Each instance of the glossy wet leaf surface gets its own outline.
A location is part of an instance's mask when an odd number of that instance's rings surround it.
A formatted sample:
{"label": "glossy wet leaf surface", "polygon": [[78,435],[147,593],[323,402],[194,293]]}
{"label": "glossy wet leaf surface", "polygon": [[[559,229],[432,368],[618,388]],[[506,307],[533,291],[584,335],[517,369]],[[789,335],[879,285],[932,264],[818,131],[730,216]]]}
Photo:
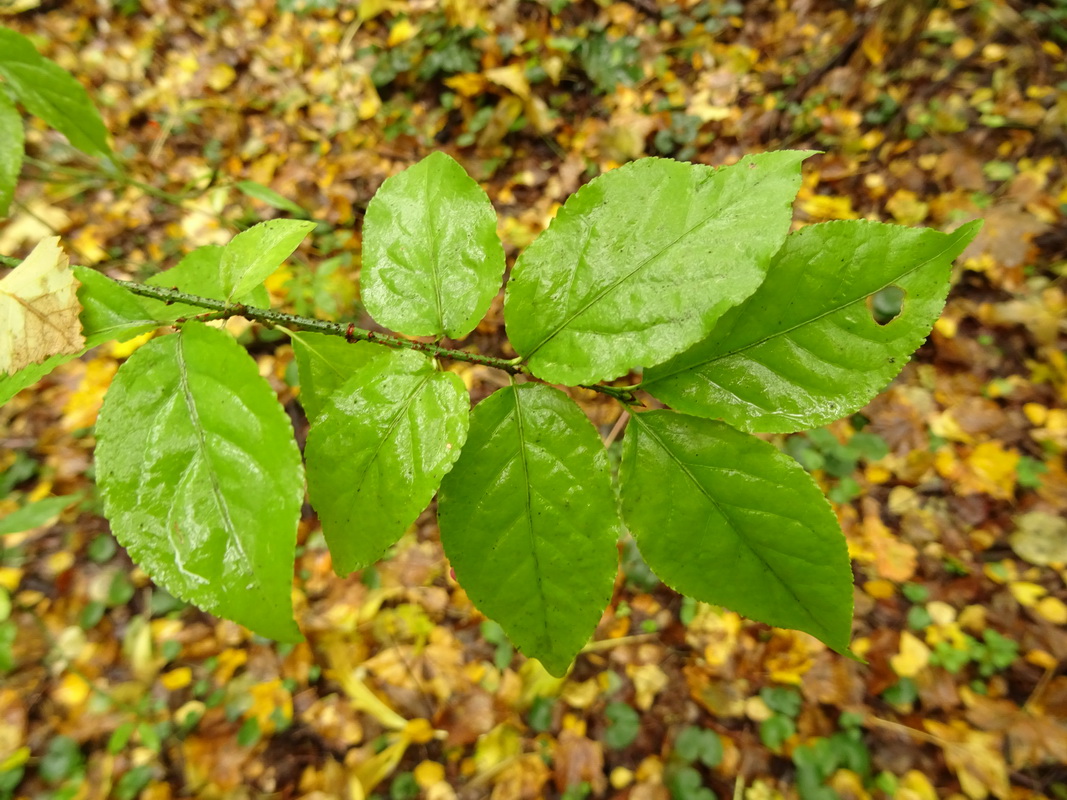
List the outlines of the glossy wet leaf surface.
{"label": "glossy wet leaf surface", "polygon": [[421,354],[363,343],[353,346],[367,351],[368,358],[355,375],[341,385],[326,401],[309,434],[305,451],[310,499],[317,512],[338,574],[343,575],[376,562],[415,520],[430,501],[444,476],[459,455],[468,431],[469,397],[461,380],[454,374],[437,371],[430,360]]}
{"label": "glossy wet leaf surface", "polygon": [[581,410],[561,391],[535,383],[502,388],[474,408],[464,454],[442,483],[438,511],[442,541],[457,578],[479,609],[499,623],[521,652],[539,659],[552,674],[562,675],[591,634],[609,598],[617,566],[615,543],[619,530],[604,448]]}
{"label": "glossy wet leaf surface", "polygon": [[771,258],[787,234],[792,212],[791,205],[800,183],[800,163],[810,152],[783,151],[745,157],[736,165],[717,169],[663,159],[644,159],[600,175],[569,198],[545,232],[519,256],[507,285],[505,308],[509,340],[537,376],[554,383],[579,384],[620,377],[633,367],[656,365],[703,339],[723,313],[750,295],[761,283]]}
{"label": "glossy wet leaf surface", "polygon": [[293,642],[301,637],[292,617],[290,593],[297,526],[303,494],[302,468],[291,425],[269,385],[258,375],[255,363],[227,333],[193,322],[178,334],[154,339],[134,353],[115,377],[97,424],[97,481],[114,535],[154,579],[170,593],[240,623],[269,638]]}
{"label": "glossy wet leaf surface", "polygon": [[485,192],[452,157],[438,151],[399,174],[386,180],[367,208],[363,245],[362,297],[369,312],[380,324],[408,335],[462,337],[471,332],[485,314],[499,290],[504,268],[504,253],[496,232],[496,214]]}
{"label": "glossy wet leaf surface", "polygon": [[363,342],[350,343],[341,337],[298,331],[292,334],[292,344],[298,369],[300,391],[299,400],[310,421],[315,421],[325,408],[331,395],[382,351],[384,347]]}
{"label": "glossy wet leaf surface", "polygon": [[223,286],[227,287],[226,300],[240,298],[260,286],[295,250],[316,224],[312,221],[276,219],[260,223],[236,235],[225,247],[222,253],[219,271]]}
{"label": "glossy wet leaf surface", "polygon": [[756,620],[809,632],[840,653],[848,650],[852,615],[852,576],[845,540],[823,493],[798,464],[771,445],[719,422],[661,410],[632,416],[626,433],[620,477],[623,517],[650,568],[670,587],[704,602],[721,605]]}
{"label": "glossy wet leaf surface", "polygon": [[[681,412],[721,419],[746,430],[776,432],[796,431],[821,425],[858,410],[898,374],[930,331],[944,304],[952,262],[975,236],[982,224],[973,222],[950,234],[863,221],[838,221],[809,226],[791,234],[773,262],[768,278],[748,300],[725,314],[706,340],[665,364],[647,370],[643,388]],[[904,294],[899,315],[882,325],[876,318],[878,293],[895,288]]]}

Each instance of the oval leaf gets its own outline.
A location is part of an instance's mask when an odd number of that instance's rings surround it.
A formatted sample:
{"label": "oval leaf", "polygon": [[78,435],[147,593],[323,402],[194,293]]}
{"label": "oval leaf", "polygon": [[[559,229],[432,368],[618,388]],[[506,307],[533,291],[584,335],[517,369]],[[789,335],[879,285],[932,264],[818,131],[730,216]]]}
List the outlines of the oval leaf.
{"label": "oval leaf", "polygon": [[577,405],[560,391],[537,383],[502,388],[474,408],[468,440],[460,460],[442,483],[438,511],[442,542],[460,583],[480,610],[498,622],[518,648],[541,661],[549,672],[561,676],[594,630],[611,595],[617,567],[617,514],[605,450],[593,427]]}
{"label": "oval leaf", "polygon": [[236,235],[224,248],[221,259],[220,269],[223,285],[228,288],[226,295],[228,301],[246,295],[258,287],[292,254],[307,235],[316,225],[314,221],[276,219],[260,223]]}
{"label": "oval leaf", "polygon": [[390,350],[378,345],[359,343],[350,347],[372,353],[362,367],[329,398],[309,434],[305,451],[310,499],[319,516],[337,574],[342,575],[374,563],[394,544],[431,500],[442,479],[458,457],[466,437],[470,402],[462,380],[455,374],[437,371],[426,357],[411,351]]}
{"label": "oval leaf", "polygon": [[620,476],[623,516],[651,570],[671,587],[698,600],[728,607],[758,621],[811,633],[838,652],[847,653],[852,615],[852,574],[845,540],[828,503],[813,480],[797,463],[771,445],[720,422],[664,411],[635,414],[626,432]]}
{"label": "oval leaf", "polygon": [[485,314],[499,289],[505,265],[503,248],[496,233],[496,214],[486,194],[454,159],[438,151],[399,174],[386,180],[367,207],[363,239],[362,298],[369,313],[382,325],[412,336],[446,336],[460,338],[470,333]]}
{"label": "oval leaf", "polygon": [[[707,339],[671,361],[647,371],[642,388],[674,408],[698,416],[723,419],[737,427],[750,431],[791,432],[819,426],[860,409],[897,375],[929,333],[945,304],[952,262],[976,235],[982,223],[972,222],[947,235],[931,229],[913,229],[867,221],[837,221],[808,226],[790,235],[774,261],[767,279],[748,300],[725,314]],[[876,321],[869,303],[876,293],[894,285],[905,292],[900,315],[882,326]]]}
{"label": "oval leaf", "polygon": [[6,95],[0,92],[0,218],[7,216],[14,194],[24,155],[24,130],[22,120],[16,109]]}
{"label": "oval leaf", "polygon": [[519,257],[506,287],[505,312],[509,340],[537,376],[552,383],[581,384],[619,377],[634,367],[658,364],[701,340],[724,312],[749,296],[764,278],[770,260],[787,235],[792,215],[791,205],[800,184],[800,163],[809,152],[784,151],[746,157],[736,165],[717,169],[656,158],[642,159],[599,176],[570,197],[545,232]]}
{"label": "oval leaf", "polygon": [[0,27],[0,74],[27,110],[67,137],[72,146],[89,155],[110,156],[112,152],[107,140],[107,131],[87,92],[77,80],[54,62],[41,56],[29,39],[9,29]]}
{"label": "oval leaf", "polygon": [[191,322],[177,335],[160,337],[139,348],[119,370],[107,394],[97,424],[96,475],[114,535],[161,586],[174,595],[281,642],[301,639],[292,617],[291,589],[297,529],[303,497],[302,468],[290,421],[252,359],[226,332]]}

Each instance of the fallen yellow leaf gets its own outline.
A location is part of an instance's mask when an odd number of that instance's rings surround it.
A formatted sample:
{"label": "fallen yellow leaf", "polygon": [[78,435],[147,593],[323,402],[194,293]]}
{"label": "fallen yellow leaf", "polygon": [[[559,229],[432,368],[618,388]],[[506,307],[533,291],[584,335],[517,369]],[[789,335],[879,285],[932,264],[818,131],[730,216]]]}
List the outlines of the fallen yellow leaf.
{"label": "fallen yellow leaf", "polygon": [[890,658],[890,665],[898,676],[912,678],[919,674],[929,663],[930,651],[928,647],[910,632],[905,631],[901,634],[900,645],[900,652]]}
{"label": "fallen yellow leaf", "polygon": [[510,64],[505,66],[490,69],[485,71],[485,77],[491,82],[506,88],[524,100],[529,99],[530,89],[522,66],[518,64]]}

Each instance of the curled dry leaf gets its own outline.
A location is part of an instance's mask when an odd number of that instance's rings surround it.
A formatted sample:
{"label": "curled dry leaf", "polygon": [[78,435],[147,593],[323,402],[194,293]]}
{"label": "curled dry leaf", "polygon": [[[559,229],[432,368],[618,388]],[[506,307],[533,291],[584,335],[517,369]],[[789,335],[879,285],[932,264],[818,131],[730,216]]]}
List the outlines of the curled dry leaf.
{"label": "curled dry leaf", "polygon": [[5,334],[5,341],[0,347],[0,374],[12,374],[31,364],[39,364],[54,355],[80,353],[84,346],[79,319],[81,308],[76,295],[78,285],[69,266],[69,259],[59,246],[59,237],[49,237],[38,244],[27,258],[0,282],[0,328]]}

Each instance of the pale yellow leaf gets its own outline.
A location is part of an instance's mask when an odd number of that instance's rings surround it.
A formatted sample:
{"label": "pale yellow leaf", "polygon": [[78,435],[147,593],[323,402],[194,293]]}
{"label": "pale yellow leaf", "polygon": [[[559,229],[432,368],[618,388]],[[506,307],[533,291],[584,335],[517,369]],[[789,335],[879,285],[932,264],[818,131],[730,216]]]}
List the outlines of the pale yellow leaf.
{"label": "pale yellow leaf", "polygon": [[900,653],[890,658],[890,664],[898,676],[903,677],[913,678],[928,665],[930,654],[929,648],[907,630],[901,634],[900,645]]}
{"label": "pale yellow leaf", "polygon": [[60,247],[58,237],[51,237],[40,242],[26,259],[0,282],[0,331],[3,343],[0,347],[0,374],[12,374],[31,364],[41,363],[53,355],[80,353],[84,346],[79,319],[81,308],[76,295],[78,285],[69,266],[69,260]]}
{"label": "pale yellow leaf", "polygon": [[523,100],[529,99],[530,93],[529,85],[522,66],[518,64],[511,64],[486,70],[484,74],[489,81],[508,89]]}

